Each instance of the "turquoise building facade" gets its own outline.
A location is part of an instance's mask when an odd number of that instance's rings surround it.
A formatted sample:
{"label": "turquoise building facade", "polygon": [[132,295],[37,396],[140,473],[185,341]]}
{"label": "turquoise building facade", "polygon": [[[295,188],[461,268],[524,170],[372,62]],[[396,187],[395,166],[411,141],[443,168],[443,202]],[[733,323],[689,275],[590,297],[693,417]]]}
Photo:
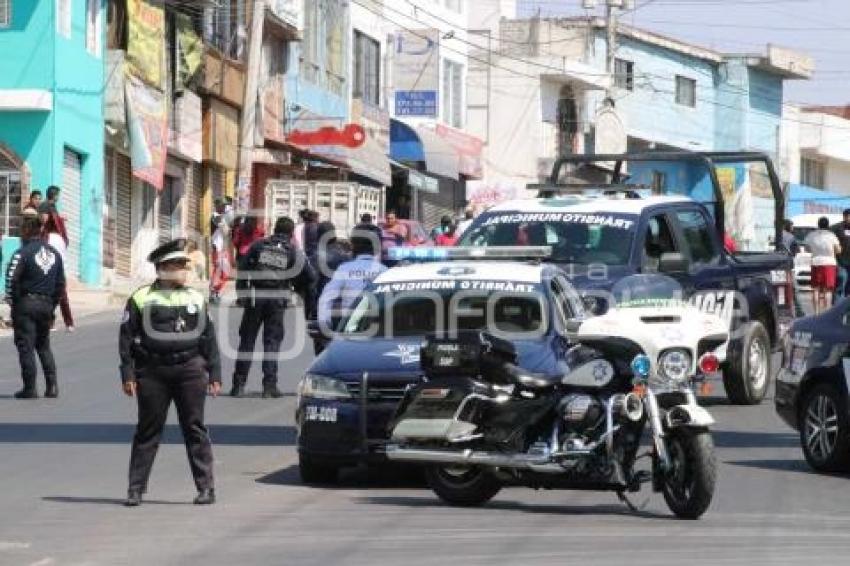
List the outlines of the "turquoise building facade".
{"label": "turquoise building facade", "polygon": [[91,286],[99,285],[101,281],[104,192],[104,134],[103,123],[105,0],[11,0],[9,17],[0,23],[0,200],[0,229],[4,229],[4,262],[18,245],[17,233],[22,205],[34,188],[44,192],[49,185],[62,187],[59,205],[60,213],[65,217],[71,242],[66,257],[66,270],[69,276]]}

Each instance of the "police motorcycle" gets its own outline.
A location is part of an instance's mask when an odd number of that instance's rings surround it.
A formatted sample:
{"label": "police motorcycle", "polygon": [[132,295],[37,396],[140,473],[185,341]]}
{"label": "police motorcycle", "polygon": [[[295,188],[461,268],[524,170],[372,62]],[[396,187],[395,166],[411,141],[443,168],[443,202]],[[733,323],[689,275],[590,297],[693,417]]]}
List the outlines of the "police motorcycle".
{"label": "police motorcycle", "polygon": [[[697,519],[708,509],[715,489],[716,465],[710,426],[715,422],[708,412],[697,404],[693,390],[694,380],[719,371],[719,361],[712,351],[727,341],[728,331],[720,318],[675,300],[654,296],[661,288],[666,295],[669,277],[636,275],[620,287],[633,285],[606,314],[570,323],[571,347],[563,375],[555,380],[527,372],[516,366],[516,352],[510,341],[479,330],[429,336],[421,346],[421,364],[427,380],[407,393],[391,425],[391,439],[385,450],[389,460],[424,464],[429,485],[442,500],[457,506],[478,506],[493,498],[506,484],[548,489],[613,491],[631,509],[636,511],[627,494],[639,491],[645,482],[662,494],[669,508],[678,518]],[[635,286],[649,292],[649,296],[630,293]],[[650,461],[642,470],[638,464],[644,457]]]}

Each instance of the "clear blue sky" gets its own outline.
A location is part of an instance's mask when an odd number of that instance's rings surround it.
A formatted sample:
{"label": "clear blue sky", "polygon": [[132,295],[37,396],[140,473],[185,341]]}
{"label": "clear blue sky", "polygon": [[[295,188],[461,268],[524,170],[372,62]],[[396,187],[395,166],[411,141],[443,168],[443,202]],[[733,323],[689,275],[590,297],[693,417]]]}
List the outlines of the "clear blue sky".
{"label": "clear blue sky", "polygon": [[[811,81],[790,81],[786,83],[785,101],[815,104],[850,104],[850,0],[637,0],[635,12],[622,15],[624,22],[696,44],[726,52],[765,53],[768,43],[805,51],[815,58],[816,72]],[[520,16],[534,15],[539,8],[541,16],[584,15],[580,0],[520,0]],[[596,14],[601,15],[605,0],[598,0]]]}

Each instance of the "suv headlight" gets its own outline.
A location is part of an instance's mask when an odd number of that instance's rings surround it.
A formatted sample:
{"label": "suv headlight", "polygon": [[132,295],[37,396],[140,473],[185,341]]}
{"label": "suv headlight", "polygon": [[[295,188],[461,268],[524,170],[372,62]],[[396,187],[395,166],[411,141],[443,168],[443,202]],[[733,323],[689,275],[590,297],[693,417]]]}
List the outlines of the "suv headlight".
{"label": "suv headlight", "polygon": [[690,352],[684,349],[673,349],[665,351],[659,358],[658,365],[660,377],[665,378],[678,383],[686,380],[689,376],[691,371],[692,359]]}
{"label": "suv headlight", "polygon": [[306,374],[299,383],[298,392],[299,398],[308,397],[330,400],[343,399],[351,398],[351,394],[344,382],[338,379],[314,374]]}

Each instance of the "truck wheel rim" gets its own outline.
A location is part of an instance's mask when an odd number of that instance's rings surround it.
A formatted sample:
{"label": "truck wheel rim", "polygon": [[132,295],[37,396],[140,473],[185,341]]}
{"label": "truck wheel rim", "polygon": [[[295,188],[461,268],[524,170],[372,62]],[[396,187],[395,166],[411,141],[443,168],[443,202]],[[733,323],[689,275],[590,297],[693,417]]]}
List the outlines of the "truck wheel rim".
{"label": "truck wheel rim", "polygon": [[751,342],[749,350],[748,360],[750,379],[752,385],[754,389],[761,389],[764,385],[766,381],[767,371],[766,349],[760,340],[756,339]]}
{"label": "truck wheel rim", "polygon": [[805,422],[805,432],[806,444],[810,454],[820,461],[824,461],[830,458],[834,450],[838,432],[838,415],[836,407],[832,400],[827,395],[817,395],[808,405]]}

